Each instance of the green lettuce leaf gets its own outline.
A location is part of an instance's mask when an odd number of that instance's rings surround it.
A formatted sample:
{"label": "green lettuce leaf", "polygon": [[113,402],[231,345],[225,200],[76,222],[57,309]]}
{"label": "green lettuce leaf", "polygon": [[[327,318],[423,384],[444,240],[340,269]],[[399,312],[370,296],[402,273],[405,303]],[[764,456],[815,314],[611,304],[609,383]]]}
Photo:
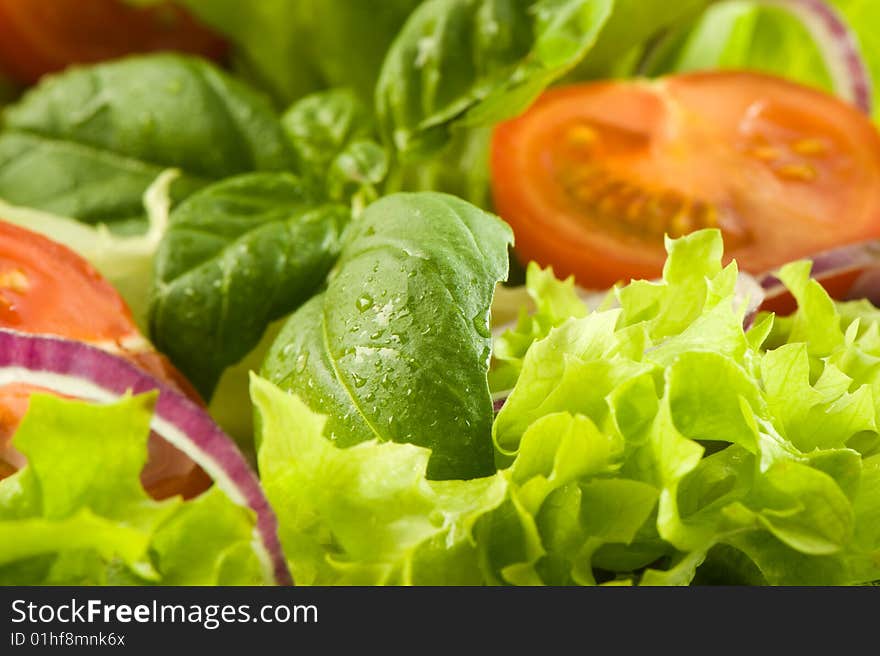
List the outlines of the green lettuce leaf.
{"label": "green lettuce leaf", "polygon": [[502,475],[467,481],[428,481],[425,476],[431,451],[411,445],[372,440],[342,449],[324,436],[326,418],[316,414],[296,397],[287,394],[267,381],[254,376],[251,391],[262,435],[259,453],[261,480],[279,519],[281,540],[296,582],[303,584],[376,584],[481,585],[480,554],[473,542],[476,521],[504,501],[507,483]]}
{"label": "green lettuce leaf", "polygon": [[15,447],[28,458],[28,466],[0,482],[0,579],[4,584],[27,585],[163,584],[168,585],[255,584],[266,582],[265,573],[252,546],[254,518],[251,512],[237,505],[216,487],[186,503],[180,497],[154,502],[141,487],[140,474],[147,457],[147,441],[155,394],[127,398],[109,405],[95,405],[38,394],[31,397],[29,410],[14,437]]}
{"label": "green lettuce leaf", "polygon": [[[446,535],[444,548],[433,542],[432,559],[445,581],[524,585],[614,584],[669,585],[707,584],[818,585],[866,584],[880,579],[880,532],[876,528],[880,499],[877,386],[880,378],[880,312],[864,303],[835,304],[809,276],[809,265],[796,263],[779,274],[800,304],[796,314],[776,321],[768,315],[744,331],[742,299],[736,293],[736,265],[722,266],[722,241],[718,231],[701,231],[668,243],[669,256],[662,281],[633,283],[615,291],[619,307],[586,312],[567,285],[533,267],[534,315],[521,317],[518,343],[510,333],[496,339],[499,352],[522,360],[517,380],[492,426],[499,471],[488,477],[444,482],[450,494],[460,496],[466,548]],[[261,422],[261,472],[279,513],[289,559],[307,564],[311,582],[419,583],[432,580],[427,571],[408,578],[397,573],[414,571],[414,553],[436,534],[426,527],[439,511],[453,527],[460,516],[444,512],[424,466],[429,451],[371,440],[350,446],[343,427],[328,438],[325,425],[335,420],[309,413],[302,401],[256,380],[252,391]],[[413,530],[396,541],[382,527],[374,537],[359,520],[364,516]],[[420,505],[383,493],[420,489]],[[377,568],[376,538],[393,564]],[[363,565],[373,577],[344,579],[337,558],[353,578]],[[340,474],[341,461],[363,465]],[[350,522],[356,534],[344,535]]]}
{"label": "green lettuce leaf", "polygon": [[513,387],[522,368],[523,359],[533,343],[547,336],[552,328],[556,328],[570,318],[581,318],[587,314],[588,308],[576,292],[573,275],[563,281],[556,280],[552,268],[543,269],[533,261],[526,267],[526,290],[535,307],[530,310],[522,306],[515,326],[506,330],[494,341],[493,350],[494,363],[490,375],[490,385],[494,391],[504,391]]}

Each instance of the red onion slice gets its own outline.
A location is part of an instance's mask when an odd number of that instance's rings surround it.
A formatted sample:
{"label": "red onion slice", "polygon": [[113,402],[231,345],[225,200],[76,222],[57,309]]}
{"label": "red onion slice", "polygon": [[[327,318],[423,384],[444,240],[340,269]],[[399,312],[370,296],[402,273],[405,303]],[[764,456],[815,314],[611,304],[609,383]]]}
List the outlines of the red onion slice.
{"label": "red onion slice", "polygon": [[272,580],[281,585],[292,585],[292,579],[285,560],[277,533],[277,520],[253,471],[234,443],[216,424],[206,411],[168,385],[145,373],[129,362],[85,343],[49,336],[27,334],[0,328],[0,384],[26,383],[72,397],[95,402],[111,402],[128,393],[138,394],[158,389],[159,394],[151,426],[156,433],[186,454],[206,471],[214,481],[234,502],[251,509],[256,513],[255,541],[267,572]]}
{"label": "red onion slice", "polygon": [[[811,277],[821,282],[851,274],[853,278],[852,284],[846,290],[837,290],[834,296],[841,300],[867,299],[875,305],[880,306],[880,240],[873,240],[844,246],[815,254],[806,258],[812,261]],[[773,271],[759,277],[758,280],[765,293],[765,302],[769,303],[790,294]]]}
{"label": "red onion slice", "polygon": [[857,38],[843,17],[826,0],[758,0],[763,4],[782,8],[794,15],[804,26],[813,38],[822,55],[829,73],[834,83],[836,93],[867,114],[872,114],[872,83],[870,73],[860,52]]}

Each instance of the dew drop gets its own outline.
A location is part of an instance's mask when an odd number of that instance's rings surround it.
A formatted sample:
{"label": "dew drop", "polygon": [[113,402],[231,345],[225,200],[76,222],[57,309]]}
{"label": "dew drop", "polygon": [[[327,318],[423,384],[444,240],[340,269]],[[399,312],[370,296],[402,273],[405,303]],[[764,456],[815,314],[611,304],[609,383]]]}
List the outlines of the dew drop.
{"label": "dew drop", "polygon": [[472,323],[475,330],[481,337],[488,338],[492,337],[488,325],[486,311],[479,313],[473,318]]}
{"label": "dew drop", "polygon": [[356,304],[357,309],[361,312],[365,312],[367,310],[372,307],[374,302],[372,297],[368,295],[364,294],[357,299]]}

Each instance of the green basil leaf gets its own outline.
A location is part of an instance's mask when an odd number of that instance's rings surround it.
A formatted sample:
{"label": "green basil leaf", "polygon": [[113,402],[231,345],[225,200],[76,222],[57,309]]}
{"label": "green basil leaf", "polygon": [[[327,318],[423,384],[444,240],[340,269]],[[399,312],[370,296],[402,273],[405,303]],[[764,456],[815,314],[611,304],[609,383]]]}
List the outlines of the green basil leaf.
{"label": "green basil leaf", "polygon": [[378,197],[377,187],[385,178],[388,171],[388,162],[385,150],[375,141],[367,139],[352,142],[332,161],[327,178],[327,192],[332,199],[340,201],[351,198],[362,204],[374,200]]}
{"label": "green basil leaf", "polygon": [[295,161],[276,116],[268,101],[204,60],[175,55],[163,54],[130,58],[89,67],[76,68],[47,79],[5,110],[4,130],[0,135],[0,197],[15,205],[35,208],[91,223],[106,223],[119,229],[138,230],[146,225],[141,195],[166,168],[179,168],[183,174],[173,186],[172,198],[179,199],[211,181],[255,170],[283,170],[295,167]]}
{"label": "green basil leaf", "polygon": [[527,107],[541,91],[576,65],[587,54],[611,13],[613,0],[429,0],[414,11],[388,52],[377,85],[377,110],[384,138],[400,152],[402,159],[433,153],[449,141],[451,127],[456,124],[474,126],[491,124],[512,116]]}
{"label": "green basil leaf", "polygon": [[308,171],[326,169],[332,160],[347,144],[356,139],[370,137],[373,132],[373,121],[369,110],[350,89],[341,88],[312,94],[294,103],[282,116],[282,125],[298,157],[303,169]]}
{"label": "green basil leaf", "polygon": [[341,88],[313,94],[302,99],[292,105],[282,118],[283,127],[298,157],[303,174],[320,190],[334,200],[343,201],[358,197],[360,204],[377,196],[375,188],[385,178],[388,166],[385,151],[373,138],[375,129],[371,112],[352,90]]}
{"label": "green basil leaf", "polygon": [[414,444],[432,449],[427,475],[432,478],[472,478],[494,471],[490,432],[493,413],[487,378],[490,347],[489,310],[496,283],[507,275],[507,248],[512,239],[510,229],[498,219],[454,197],[428,192],[387,196],[369,207],[355,224],[326,292],[307,303],[286,323],[263,365],[263,375],[284,389],[297,393],[308,406],[329,416],[326,432],[344,446],[372,439]]}
{"label": "green basil leaf", "polygon": [[150,333],[158,348],[171,358],[206,397],[210,396],[223,370],[243,358],[258,342],[269,323],[292,311],[318,289],[337,257],[348,215],[346,208],[316,200],[306,185],[289,173],[254,173],[222,181],[193,195],[172,212],[169,227],[156,255],[155,286],[150,308]]}

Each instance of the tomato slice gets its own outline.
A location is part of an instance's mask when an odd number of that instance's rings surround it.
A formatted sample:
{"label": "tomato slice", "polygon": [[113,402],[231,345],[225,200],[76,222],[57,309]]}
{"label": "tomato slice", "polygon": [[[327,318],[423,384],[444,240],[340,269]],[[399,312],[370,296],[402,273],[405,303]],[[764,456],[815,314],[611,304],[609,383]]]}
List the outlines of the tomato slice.
{"label": "tomato slice", "polygon": [[168,1],[140,8],[123,0],[0,0],[0,70],[24,83],[35,83],[43,74],[60,70],[71,64],[102,61],[132,53],[165,50],[181,51],[217,59],[223,56],[227,47],[221,38],[200,24],[186,10]]}
{"label": "tomato slice", "polygon": [[743,270],[759,273],[819,251],[880,236],[880,136],[867,117],[835,97],[776,77],[748,72],[727,71],[687,74],[654,81],[601,82],[550,89],[526,113],[495,128],[491,156],[493,196],[497,212],[513,226],[519,257],[553,267],[558,276],[573,274],[581,287],[602,288],[630,279],[659,277],[665,260],[664,235],[675,237],[701,228],[714,227],[722,231],[727,259],[735,258]]}
{"label": "tomato slice", "polygon": [[[116,291],[88,262],[66,247],[25,229],[0,221],[0,327],[24,332],[55,335],[87,342],[128,359],[152,375],[174,386],[199,402],[198,395],[180,373],[141,335],[126,304]],[[145,487],[156,499],[178,494],[191,498],[210,487],[211,480],[189,457],[153,433],[148,443],[149,459],[141,477]],[[23,459],[12,447],[10,440],[27,409],[29,396],[38,389],[26,385],[13,384],[0,387],[0,479],[21,467]]]}

